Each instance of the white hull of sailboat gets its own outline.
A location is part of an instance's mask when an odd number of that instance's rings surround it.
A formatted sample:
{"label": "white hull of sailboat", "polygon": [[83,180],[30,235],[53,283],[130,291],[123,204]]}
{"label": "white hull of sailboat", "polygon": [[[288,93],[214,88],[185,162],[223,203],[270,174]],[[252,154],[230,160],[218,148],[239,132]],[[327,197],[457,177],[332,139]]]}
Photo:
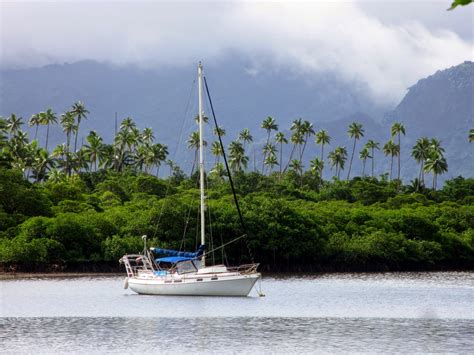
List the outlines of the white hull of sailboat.
{"label": "white hull of sailboat", "polygon": [[165,282],[165,280],[157,278],[158,279],[128,278],[128,285],[131,290],[139,294],[154,295],[172,295],[195,296],[247,296],[259,278],[261,274],[252,274],[250,275],[240,275],[213,280],[209,280],[198,281],[195,279],[184,279],[178,282],[174,281],[170,282]]}

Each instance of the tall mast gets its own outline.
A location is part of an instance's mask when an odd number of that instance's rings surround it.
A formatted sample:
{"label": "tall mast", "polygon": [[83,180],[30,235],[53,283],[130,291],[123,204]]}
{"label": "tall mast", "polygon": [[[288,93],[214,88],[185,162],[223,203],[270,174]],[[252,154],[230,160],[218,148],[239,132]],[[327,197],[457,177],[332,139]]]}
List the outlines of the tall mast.
{"label": "tall mast", "polygon": [[[199,125],[199,148],[200,158],[199,162],[200,172],[200,201],[201,223],[201,244],[205,246],[205,205],[204,182],[204,159],[203,136],[203,119],[202,96],[202,65],[199,61],[198,70],[198,93]],[[202,266],[205,267],[205,255],[202,258]]]}

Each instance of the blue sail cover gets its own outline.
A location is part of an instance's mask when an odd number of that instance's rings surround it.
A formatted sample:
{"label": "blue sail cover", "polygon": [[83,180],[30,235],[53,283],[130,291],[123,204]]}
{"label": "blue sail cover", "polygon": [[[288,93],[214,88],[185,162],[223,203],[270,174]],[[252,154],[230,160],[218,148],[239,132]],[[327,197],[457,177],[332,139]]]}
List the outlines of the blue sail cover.
{"label": "blue sail cover", "polygon": [[151,251],[155,254],[159,254],[166,255],[172,257],[182,257],[186,258],[193,259],[200,257],[204,253],[205,247],[206,249],[205,245],[200,245],[197,250],[196,252],[190,252],[171,250],[167,249],[155,248],[150,248]]}
{"label": "blue sail cover", "polygon": [[169,257],[164,257],[155,259],[156,262],[177,263],[179,262],[193,260],[193,258],[178,256],[171,256]]}

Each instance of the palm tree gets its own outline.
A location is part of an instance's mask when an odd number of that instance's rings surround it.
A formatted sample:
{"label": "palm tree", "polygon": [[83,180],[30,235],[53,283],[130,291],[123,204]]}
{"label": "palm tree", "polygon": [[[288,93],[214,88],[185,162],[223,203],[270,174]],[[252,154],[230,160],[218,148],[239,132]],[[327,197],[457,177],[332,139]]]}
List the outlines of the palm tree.
{"label": "palm tree", "polygon": [[398,175],[397,179],[400,180],[401,173],[400,168],[401,170],[401,151],[400,153],[401,145],[401,134],[405,135],[405,128],[403,124],[399,122],[395,122],[391,127],[391,136],[392,138],[396,136],[398,136],[398,145],[399,149],[398,156]]}
{"label": "palm tree", "polygon": [[441,142],[439,139],[433,138],[430,141],[430,151],[435,153],[439,155],[443,155],[445,151],[443,147],[441,146]]}
{"label": "palm tree", "polygon": [[148,170],[148,166],[152,164],[154,156],[153,157],[153,152],[150,145],[146,143],[143,144],[138,146],[133,156],[134,160],[134,164],[138,169],[140,171],[144,171],[146,174]]}
{"label": "palm tree", "polygon": [[248,128],[245,128],[241,131],[240,132],[238,138],[238,140],[242,142],[243,144],[244,150],[245,148],[245,144],[253,141],[253,137],[250,132]]}
{"label": "palm tree", "polygon": [[75,137],[74,151],[78,150],[77,149],[77,140],[80,124],[82,119],[86,119],[89,112],[81,101],[78,101],[72,105],[72,107],[71,111],[77,119],[77,129]]}
{"label": "palm tree", "polygon": [[474,140],[474,129],[470,129],[469,134],[469,142],[473,142]]}
{"label": "palm tree", "polygon": [[418,179],[419,183],[424,185],[424,165],[426,161],[429,156],[430,146],[430,140],[426,137],[420,137],[416,142],[416,143],[412,148],[412,152],[411,154],[415,161],[420,164],[420,170]]}
{"label": "palm tree", "polygon": [[291,134],[290,140],[293,144],[293,146],[287,163],[283,171],[284,172],[286,171],[289,166],[290,163],[293,159],[294,152],[296,149],[296,147],[300,147],[300,152],[301,150],[301,145],[302,145],[304,141],[304,137],[302,131],[303,123],[301,118],[293,121],[291,126],[290,129],[292,132],[292,136]]}
{"label": "palm tree", "polygon": [[310,136],[315,134],[312,123],[308,122],[310,121],[304,120],[301,126],[301,133],[303,136],[303,140],[304,140],[302,148],[300,154],[299,160],[302,161],[303,157],[303,156],[307,142]]}
{"label": "palm tree", "polygon": [[[203,123],[208,123],[208,118],[207,116],[203,114]],[[194,119],[195,119],[195,121],[198,125],[199,123],[199,114],[197,114]]]}
{"label": "palm tree", "polygon": [[[29,141],[26,133],[21,131],[13,138],[18,141],[14,145],[20,146],[17,153],[20,153],[21,158],[24,162],[25,169],[25,178],[29,180],[29,173],[34,163],[34,160],[40,148],[38,141],[36,140]],[[12,156],[14,152],[12,149],[11,154],[12,152]]]}
{"label": "palm tree", "polygon": [[[198,154],[200,145],[200,136],[199,131],[193,131],[187,141],[188,143],[188,148],[190,149],[194,149],[195,153],[194,160],[191,172],[191,176],[193,174],[196,163],[198,158]],[[205,147],[207,146],[207,142],[203,140],[203,146]]]}
{"label": "palm tree", "polygon": [[38,128],[41,123],[41,115],[37,113],[32,115],[28,123],[30,127],[35,126],[35,132],[34,139],[36,140],[37,138]]}
{"label": "palm tree", "polygon": [[[264,156],[266,157],[264,163],[264,164],[268,166],[267,161],[267,160],[273,163],[274,160],[276,160],[276,156],[277,150],[275,145],[271,143],[267,143],[263,148]],[[275,159],[271,158],[273,159],[268,160],[272,155]],[[276,166],[278,164],[277,162]],[[262,173],[264,173],[263,170]]]}
{"label": "palm tree", "polygon": [[360,158],[363,162],[363,169],[362,176],[365,177],[365,173],[366,161],[368,158],[372,158],[370,155],[369,149],[366,147],[365,147],[360,151],[359,156]]}
{"label": "palm tree", "polygon": [[311,160],[310,161],[310,169],[311,173],[320,177],[321,177],[324,166],[324,161],[319,158],[315,158]]}
{"label": "palm tree", "polygon": [[48,150],[49,133],[50,125],[53,123],[57,123],[57,119],[56,115],[52,110],[50,107],[46,112],[44,112],[40,113],[41,117],[41,124],[43,125],[47,125],[47,131],[45,149]]}
{"label": "palm tree", "polygon": [[279,171],[280,177],[281,179],[282,171],[282,162],[283,148],[283,144],[287,144],[288,142],[283,132],[277,132],[275,136],[275,141],[280,144],[280,152],[279,167]]}
{"label": "palm tree", "polygon": [[[272,167],[275,165],[278,165],[278,161],[277,160],[276,164],[273,162],[276,161],[276,157],[277,149],[274,143],[267,143],[263,148],[263,152],[265,156],[265,158],[264,165],[269,166],[269,164],[267,164],[267,161],[271,162]],[[273,158],[269,158],[272,157],[273,155]],[[262,173],[264,173],[263,170]]]}
{"label": "palm tree", "polygon": [[211,153],[216,157],[215,160],[215,164],[216,166],[219,162],[220,158],[223,154],[223,151],[219,141],[214,141],[211,146]]}
{"label": "palm tree", "polygon": [[88,144],[84,146],[84,149],[90,162],[91,170],[94,165],[94,171],[97,171],[97,161],[101,159],[104,153],[102,137],[99,136],[95,131],[91,131],[86,139]]}
{"label": "palm tree", "polygon": [[158,178],[159,171],[160,165],[161,167],[162,162],[165,162],[168,155],[169,154],[167,146],[159,143],[157,143],[151,146],[151,150],[153,154],[152,159],[150,162],[152,166],[156,166],[157,170],[156,175]]}
{"label": "palm tree", "polygon": [[[272,117],[268,116],[267,118],[262,121],[261,128],[265,129],[267,133],[267,139],[265,145],[265,146],[268,145],[270,139],[271,131],[273,130],[277,131],[278,129],[278,125],[275,120]],[[262,164],[262,175],[264,168],[264,164],[266,156],[265,151],[264,154]]]}
{"label": "palm tree", "polygon": [[303,167],[304,168],[300,160],[298,159],[293,159],[290,163],[289,167],[296,173],[299,175],[301,175],[303,171]]}
{"label": "palm tree", "polygon": [[437,180],[437,176],[448,171],[448,165],[443,155],[438,152],[434,150],[430,152],[430,155],[426,161],[425,167],[424,168],[426,172],[432,172],[433,174],[433,189],[436,190]]}
{"label": "palm tree", "polygon": [[275,154],[268,154],[265,160],[265,165],[269,167],[269,174],[271,174],[274,166],[278,165],[278,161]]}
{"label": "palm tree", "polygon": [[70,176],[69,162],[70,142],[71,134],[75,132],[77,130],[77,126],[75,125],[75,121],[74,114],[71,112],[67,111],[61,115],[60,123],[63,129],[63,130],[66,134],[66,171],[68,176]]}
{"label": "palm tree", "polygon": [[372,153],[370,157],[371,161],[371,175],[373,179],[374,175],[374,166],[375,152],[376,148],[378,151],[380,148],[379,143],[373,140],[369,140],[366,144],[365,146],[366,148],[371,150],[371,154]]}
{"label": "palm tree", "polygon": [[[12,164],[12,167],[16,168],[22,171],[25,177],[28,177],[28,170],[27,168],[31,166],[33,159],[33,155],[34,151],[29,148],[35,147],[37,151],[37,141],[33,141],[31,145],[29,144],[28,135],[27,133],[19,129],[10,140],[6,140],[6,136],[5,139],[4,148],[0,151],[2,156],[2,161],[10,160]],[[6,122],[5,124],[5,132],[6,130]]]}
{"label": "palm tree", "polygon": [[331,138],[326,130],[322,129],[316,133],[315,140],[316,144],[320,144],[321,146],[321,156],[320,160],[323,161],[324,161],[324,147],[326,144],[330,144]]}
{"label": "palm tree", "polygon": [[60,122],[64,132],[66,133],[66,143],[67,149],[69,152],[70,148],[70,142],[71,134],[75,132],[77,129],[77,125],[75,125],[75,118],[73,113],[69,111],[67,111],[61,115]]}
{"label": "palm tree", "polygon": [[211,177],[215,177],[219,179],[220,181],[224,181],[224,179],[227,174],[226,175],[226,170],[223,163],[217,163],[211,170],[209,174],[210,174]]}
{"label": "palm tree", "polygon": [[6,145],[8,140],[7,137],[7,120],[0,116],[0,148],[1,148]]}
{"label": "palm tree", "polygon": [[328,157],[331,163],[331,167],[335,167],[336,169],[335,175],[336,175],[339,180],[340,174],[340,172],[344,169],[345,163],[347,159],[347,151],[345,147],[340,146],[335,148],[335,150],[329,153]]}
{"label": "palm tree", "polygon": [[34,159],[33,167],[33,176],[35,177],[35,181],[38,182],[47,178],[48,171],[55,166],[55,159],[51,157],[46,149],[39,149]]}
{"label": "palm tree", "polygon": [[349,125],[348,134],[350,138],[354,138],[354,142],[351,157],[349,168],[347,176],[347,180],[349,180],[350,176],[353,159],[355,151],[356,145],[357,140],[364,136],[364,129],[362,128],[362,124],[361,124],[354,122]]}
{"label": "palm tree", "polygon": [[51,157],[56,159],[56,161],[60,167],[66,168],[65,167],[65,163],[66,159],[65,158],[67,154],[67,151],[66,144],[63,143],[58,145],[53,149],[51,153]]}
{"label": "palm tree", "polygon": [[136,124],[133,119],[134,118],[128,117],[124,119],[123,119],[120,125],[120,130],[123,130],[130,131],[136,128]]}
{"label": "palm tree", "polygon": [[13,113],[7,118],[6,122],[6,126],[7,130],[12,136],[15,135],[16,132],[20,130],[22,125],[24,124],[23,119],[22,117],[18,117],[14,114]]}
{"label": "palm tree", "polygon": [[144,128],[140,136],[140,139],[143,143],[150,144],[154,141],[155,137],[152,128]]}
{"label": "palm tree", "polygon": [[222,137],[226,135],[226,130],[224,128],[220,127],[215,127],[213,130],[214,135],[219,136],[217,137]]}
{"label": "palm tree", "polygon": [[393,164],[393,159],[398,153],[399,155],[399,146],[394,143],[391,139],[384,145],[383,150],[385,156],[391,156],[390,173],[390,180],[392,180]]}
{"label": "palm tree", "polygon": [[81,147],[77,152],[73,153],[68,153],[72,156],[71,157],[70,161],[71,169],[78,173],[83,169],[84,169],[88,170],[89,166],[88,167],[89,158],[87,153],[84,147]]}
{"label": "palm tree", "polygon": [[66,181],[66,177],[64,173],[55,168],[52,168],[49,173],[48,176],[48,181],[55,183],[67,182]]}
{"label": "palm tree", "polygon": [[[321,145],[321,155],[320,160],[323,162],[324,162],[324,147],[326,144],[330,144],[331,138],[326,130],[322,129],[316,133],[316,137],[315,141],[316,143]],[[322,179],[323,170],[322,168],[320,173]],[[323,164],[323,168],[324,168],[324,164]]]}
{"label": "palm tree", "polygon": [[249,158],[245,155],[245,151],[241,142],[237,141],[234,141],[230,143],[229,148],[229,157],[230,167],[234,172],[241,171],[247,167],[248,162]]}
{"label": "palm tree", "polygon": [[294,159],[290,162],[289,166],[293,172],[295,172],[300,178],[300,185],[301,187],[303,183],[302,176],[304,167],[300,159]]}
{"label": "palm tree", "polygon": [[[118,170],[120,163],[119,161],[121,158],[118,145],[116,144],[103,144],[103,152],[102,156],[99,156],[99,167],[109,169],[109,168]],[[82,147],[77,154],[86,150]],[[88,168],[87,164],[89,159],[86,159],[86,169]],[[85,158],[88,158],[86,153],[84,153]]]}

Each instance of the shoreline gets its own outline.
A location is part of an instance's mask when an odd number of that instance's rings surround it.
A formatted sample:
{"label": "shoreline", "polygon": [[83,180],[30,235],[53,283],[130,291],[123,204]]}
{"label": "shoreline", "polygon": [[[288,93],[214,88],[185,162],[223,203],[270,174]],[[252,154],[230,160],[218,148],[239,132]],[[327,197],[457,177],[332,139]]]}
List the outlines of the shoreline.
{"label": "shoreline", "polygon": [[109,272],[49,272],[51,273],[43,272],[37,272],[39,273],[31,272],[0,272],[0,281],[9,280],[21,279],[38,278],[70,278],[93,277],[98,277],[125,276],[125,273]]}
{"label": "shoreline", "polygon": [[[119,272],[39,272],[0,272],[0,281],[26,279],[38,279],[71,278],[102,277],[126,277],[125,273]],[[313,275],[342,274],[400,274],[423,273],[444,273],[448,272],[465,273],[474,273],[474,270],[470,269],[441,269],[437,270],[406,270],[402,271],[398,270],[382,271],[341,271],[297,272],[262,272],[264,277],[297,277]]]}

